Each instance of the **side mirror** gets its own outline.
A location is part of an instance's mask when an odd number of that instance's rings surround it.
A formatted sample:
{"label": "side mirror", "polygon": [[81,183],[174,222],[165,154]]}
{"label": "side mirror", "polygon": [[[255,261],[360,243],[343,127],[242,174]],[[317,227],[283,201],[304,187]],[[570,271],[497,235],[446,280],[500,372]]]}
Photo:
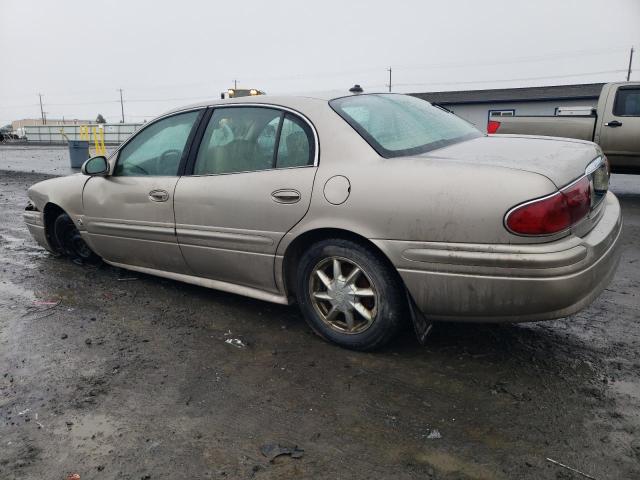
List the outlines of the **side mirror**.
{"label": "side mirror", "polygon": [[81,168],[82,174],[90,176],[105,176],[109,171],[109,164],[105,156],[95,156],[85,161]]}

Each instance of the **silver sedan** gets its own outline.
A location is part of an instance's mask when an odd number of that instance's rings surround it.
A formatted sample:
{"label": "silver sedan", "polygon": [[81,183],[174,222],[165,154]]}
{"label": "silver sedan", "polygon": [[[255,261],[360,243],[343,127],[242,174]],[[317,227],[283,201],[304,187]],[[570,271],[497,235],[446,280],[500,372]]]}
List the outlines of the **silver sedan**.
{"label": "silver sedan", "polygon": [[387,343],[404,323],[413,322],[420,337],[425,336],[431,321],[519,322],[564,317],[588,305],[606,287],[616,269],[622,220],[618,199],[608,191],[608,162],[598,146],[590,142],[554,138],[483,134],[453,114],[414,97],[396,94],[357,94],[334,98],[286,97],[251,97],[216,101],[174,110],[149,123],[108,157],[93,157],[85,163],[80,174],[45,181],[30,187],[25,220],[34,238],[47,250],[87,262],[103,261],[115,266],[282,304],[297,302],[311,328],[323,338],[352,349],[373,349]]}

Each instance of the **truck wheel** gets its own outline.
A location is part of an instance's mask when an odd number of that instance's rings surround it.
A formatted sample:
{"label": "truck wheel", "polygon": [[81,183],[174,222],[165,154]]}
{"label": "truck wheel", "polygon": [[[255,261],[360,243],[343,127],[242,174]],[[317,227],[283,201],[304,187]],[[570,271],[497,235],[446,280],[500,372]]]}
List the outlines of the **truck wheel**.
{"label": "truck wheel", "polygon": [[53,236],[58,250],[63,254],[69,256],[72,260],[84,263],[98,263],[100,259],[90,248],[82,238],[70,217],[65,213],[61,213],[55,220],[53,224]]}
{"label": "truck wheel", "polygon": [[373,350],[387,343],[394,337],[403,321],[409,316],[402,282],[395,270],[370,249],[352,241],[340,239],[327,239],[314,244],[302,256],[298,265],[296,297],[306,321],[319,336],[346,348],[358,350]]}

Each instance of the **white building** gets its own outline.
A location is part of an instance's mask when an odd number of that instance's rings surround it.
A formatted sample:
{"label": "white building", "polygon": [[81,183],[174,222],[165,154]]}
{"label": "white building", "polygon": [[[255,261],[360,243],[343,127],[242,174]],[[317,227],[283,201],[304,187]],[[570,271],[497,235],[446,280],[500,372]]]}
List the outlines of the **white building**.
{"label": "white building", "polygon": [[596,107],[604,83],[596,84],[587,84],[552,86],[461,91],[414,93],[412,95],[440,105],[452,111],[457,115],[469,121],[485,133],[489,117],[521,115],[556,115],[559,107]]}

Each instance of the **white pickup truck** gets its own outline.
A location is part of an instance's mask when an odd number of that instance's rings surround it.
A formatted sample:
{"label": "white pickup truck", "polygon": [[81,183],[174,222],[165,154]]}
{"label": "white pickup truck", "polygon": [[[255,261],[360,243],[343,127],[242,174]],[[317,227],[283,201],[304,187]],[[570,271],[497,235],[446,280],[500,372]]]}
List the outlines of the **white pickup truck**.
{"label": "white pickup truck", "polygon": [[603,88],[596,109],[588,115],[525,116],[501,117],[489,120],[488,129],[489,134],[523,134],[573,138],[592,141],[599,144],[609,160],[613,172],[640,174],[640,82],[607,83]]}

